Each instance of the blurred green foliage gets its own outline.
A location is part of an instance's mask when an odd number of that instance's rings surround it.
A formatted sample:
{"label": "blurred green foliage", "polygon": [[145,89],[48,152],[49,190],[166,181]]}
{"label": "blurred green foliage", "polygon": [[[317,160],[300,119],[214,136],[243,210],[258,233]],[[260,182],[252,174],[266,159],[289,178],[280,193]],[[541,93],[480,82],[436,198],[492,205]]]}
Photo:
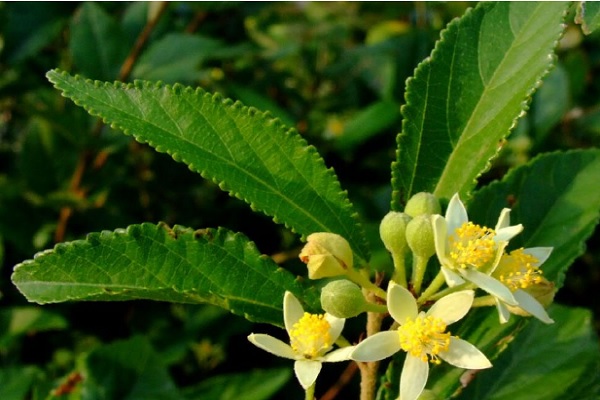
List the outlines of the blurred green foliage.
{"label": "blurred green foliage", "polygon": [[[166,398],[209,399],[240,398],[258,384],[264,389],[251,398],[294,398],[280,388],[297,384],[280,367],[287,364],[248,346],[245,337],[252,324],[216,308],[144,302],[66,304],[39,307],[28,305],[10,282],[12,266],[57,242],[82,238],[91,231],[111,230],[142,221],[178,223],[197,228],[221,226],[247,234],[263,253],[291,259],[289,269],[301,271],[300,263],[292,259],[299,246],[297,237],[185,168],[167,157],[116,132],[64,98],[46,81],[45,72],[56,67],[93,79],[130,81],[141,79],[179,82],[222,94],[271,113],[299,131],[333,167],[365,222],[374,254],[372,263],[387,256],[377,238],[377,223],[388,210],[390,166],[395,157],[395,138],[400,128],[399,106],[403,104],[404,82],[430,52],[443,27],[473,4],[457,3],[268,3],[241,2],[209,3],[21,3],[0,3],[0,293],[0,399],[47,399],[62,388],[67,393],[59,398],[118,398],[137,399]],[[600,33],[585,36],[573,21],[574,11],[558,50],[557,64],[535,95],[528,114],[518,124],[499,157],[480,183],[498,179],[508,168],[522,164],[541,152],[593,147],[600,145]],[[600,330],[600,304],[596,295],[600,282],[600,234],[589,239],[587,252],[573,265],[558,299],[562,303],[592,308],[596,315],[595,327]],[[100,386],[101,379],[123,379],[122,394],[79,393],[74,371],[86,370]],[[93,370],[102,363],[122,356],[117,347],[128,347],[136,357],[118,361],[126,371],[130,366],[144,372],[134,375],[143,382],[127,381],[126,372],[114,371],[114,377]],[[227,395],[213,391],[222,374],[233,374]],[[247,375],[238,375],[253,369],[266,369]]]}

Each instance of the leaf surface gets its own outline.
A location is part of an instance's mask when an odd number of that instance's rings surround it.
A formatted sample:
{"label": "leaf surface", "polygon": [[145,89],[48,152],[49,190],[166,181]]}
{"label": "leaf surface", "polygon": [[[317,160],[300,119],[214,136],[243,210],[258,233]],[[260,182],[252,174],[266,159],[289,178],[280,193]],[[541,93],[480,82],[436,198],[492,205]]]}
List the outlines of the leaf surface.
{"label": "leaf surface", "polygon": [[495,182],[476,192],[468,207],[470,218],[479,223],[494,227],[500,212],[503,208],[511,208],[511,223],[523,223],[524,231],[510,241],[510,248],[546,246],[554,247],[551,257],[541,266],[545,276],[561,287],[564,279],[564,275],[574,260],[584,252],[584,243],[593,232],[600,217],[600,191],[598,187],[598,177],[600,177],[600,150],[592,149],[547,154],[537,157],[528,164],[511,172],[501,181]]}
{"label": "leaf surface", "polygon": [[[282,302],[285,291],[289,290],[302,299],[307,297],[293,275],[277,266],[270,258],[260,255],[253,243],[241,234],[235,234],[225,229],[196,231],[176,226],[171,230],[165,227],[146,223],[141,225],[133,225],[124,230],[89,234],[86,239],[57,245],[54,249],[40,253],[32,260],[26,261],[16,266],[12,278],[13,282],[28,300],[40,303],[48,303],[75,300],[120,300],[141,299],[198,304],[207,303],[219,306],[250,320],[282,325]],[[309,305],[319,304],[310,299]]]}
{"label": "leaf surface", "polygon": [[399,210],[411,195],[421,191],[434,192],[438,197],[449,198],[455,193],[465,194],[472,188],[478,175],[487,168],[489,161],[498,151],[498,143],[507,135],[517,119],[526,109],[531,95],[552,64],[555,47],[563,29],[562,19],[568,3],[501,2],[497,3],[481,3],[458,20],[452,21],[442,35],[430,57],[420,64],[407,84],[406,103],[402,108],[403,128],[398,138],[397,160],[392,167],[392,180],[393,192],[392,209]]}
{"label": "leaf surface", "polygon": [[581,24],[582,29],[585,34],[589,35],[600,27],[600,3],[591,1],[581,1],[578,5],[575,20],[575,22]]}
{"label": "leaf surface", "polygon": [[141,82],[131,85],[94,82],[53,70],[46,75],[57,88],[92,115],[100,116],[107,122],[162,152],[166,152],[203,176],[216,182],[225,190],[304,236],[320,231],[337,233],[347,239],[358,257],[367,260],[368,250],[362,227],[358,223],[356,214],[333,171],[327,168],[316,150],[302,139],[295,130],[287,129],[268,115],[215,95],[196,89]]}
{"label": "leaf surface", "polygon": [[459,398],[468,399],[507,400],[526,400],[534,398],[552,400],[562,400],[597,399],[600,394],[597,372],[600,359],[600,349],[597,338],[593,332],[592,316],[589,310],[571,308],[560,306],[553,306],[550,311],[555,324],[547,325],[532,321],[494,362],[494,368],[480,372]]}

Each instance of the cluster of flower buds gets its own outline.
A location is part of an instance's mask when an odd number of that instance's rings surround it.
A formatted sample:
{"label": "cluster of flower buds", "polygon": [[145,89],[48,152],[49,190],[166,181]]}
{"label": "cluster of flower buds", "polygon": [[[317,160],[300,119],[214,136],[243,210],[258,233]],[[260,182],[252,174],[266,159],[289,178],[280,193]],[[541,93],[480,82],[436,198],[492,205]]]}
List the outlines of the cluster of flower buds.
{"label": "cluster of flower buds", "polygon": [[[307,265],[309,279],[335,278],[322,287],[321,304],[324,314],[305,314],[300,303],[291,293],[287,293],[284,302],[284,323],[290,337],[290,345],[265,335],[250,335],[251,342],[271,353],[295,360],[296,375],[307,393],[312,390],[323,361],[352,360],[362,362],[379,361],[403,350],[406,355],[400,379],[400,399],[416,400],[425,394],[430,363],[438,364],[444,361],[461,368],[476,370],[491,367],[491,363],[483,353],[470,343],[451,335],[447,327],[462,318],[475,306],[496,306],[501,324],[507,322],[511,314],[534,317],[545,323],[553,323],[545,309],[553,300],[554,285],[544,278],[540,267],[550,255],[552,248],[540,247],[506,251],[509,241],[523,229],[521,225],[510,225],[510,209],[503,209],[494,228],[481,226],[469,221],[466,209],[457,194],[451,198],[443,217],[438,199],[430,193],[418,193],[408,201],[403,212],[391,211],[382,219],[379,232],[382,241],[392,258],[394,269],[386,291],[373,283],[366,269],[356,269],[351,245],[340,235],[323,232],[310,234],[299,258]],[[365,312],[390,314],[394,321],[391,329],[373,334],[355,346],[351,346],[341,335],[345,319],[354,317]],[[436,268],[437,272],[427,274],[428,269]],[[341,348],[332,351],[334,342]]]}

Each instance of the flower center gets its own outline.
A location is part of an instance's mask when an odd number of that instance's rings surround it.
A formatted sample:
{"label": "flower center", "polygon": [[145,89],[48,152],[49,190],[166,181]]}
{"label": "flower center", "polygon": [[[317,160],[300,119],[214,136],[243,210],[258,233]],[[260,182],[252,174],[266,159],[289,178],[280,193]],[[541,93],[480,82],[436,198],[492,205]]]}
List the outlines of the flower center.
{"label": "flower center", "polygon": [[292,349],[297,353],[302,355],[308,359],[313,359],[321,355],[331,347],[332,343],[330,332],[331,324],[325,319],[323,314],[312,314],[305,312],[303,316],[292,327],[289,333]]}
{"label": "flower center", "polygon": [[440,364],[441,362],[437,356],[440,352],[444,352],[448,350],[450,342],[450,333],[445,333],[446,325],[440,318],[429,316],[419,316],[415,319],[408,319],[398,328],[398,332],[401,348],[412,356],[420,358],[424,362],[430,361],[435,364]]}
{"label": "flower center", "polygon": [[455,230],[454,234],[450,236],[449,240],[450,244],[450,256],[454,261],[456,266],[463,268],[471,267],[480,268],[490,261],[494,256],[496,249],[496,245],[494,238],[496,234],[494,230],[486,227],[482,227],[469,221],[465,223]]}
{"label": "flower center", "polygon": [[512,291],[519,289],[525,289],[533,285],[538,284],[542,281],[542,271],[536,266],[539,261],[535,256],[525,253],[522,248],[513,251],[509,254],[505,254],[502,258],[498,268],[500,272],[499,280],[506,285]]}

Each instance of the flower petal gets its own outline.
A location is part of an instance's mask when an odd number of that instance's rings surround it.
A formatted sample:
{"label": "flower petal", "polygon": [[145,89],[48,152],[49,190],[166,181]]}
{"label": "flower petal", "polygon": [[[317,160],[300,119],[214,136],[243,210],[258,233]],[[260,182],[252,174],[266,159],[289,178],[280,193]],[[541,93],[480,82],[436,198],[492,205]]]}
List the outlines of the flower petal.
{"label": "flower petal", "polygon": [[428,362],[422,360],[416,357],[407,354],[403,367],[400,379],[400,398],[403,400],[417,400],[425,387],[428,377],[429,367]]}
{"label": "flower petal", "polygon": [[294,324],[300,320],[304,314],[304,311],[302,306],[298,299],[290,292],[286,291],[284,296],[283,307],[283,314],[285,327],[287,332],[290,332]]}
{"label": "flower petal", "polygon": [[543,306],[532,296],[524,290],[518,289],[513,294],[515,298],[518,302],[518,306],[532,315],[541,321],[547,324],[554,323],[554,320],[550,318]]}
{"label": "flower petal", "polygon": [[322,367],[322,363],[320,361],[310,360],[299,360],[295,362],[294,367],[295,374],[301,385],[305,390],[314,384],[320,371]]}
{"label": "flower petal", "polygon": [[465,282],[463,278],[458,274],[449,268],[442,265],[441,270],[445,278],[446,283],[449,287],[453,287],[461,284]]}
{"label": "flower petal", "polygon": [[491,367],[492,365],[485,355],[473,345],[463,340],[456,337],[450,337],[449,351],[438,353],[439,357],[451,364],[458,367],[468,369],[482,369]]}
{"label": "flower petal", "polygon": [[549,257],[553,250],[553,247],[536,247],[534,248],[527,248],[523,250],[523,253],[528,254],[536,258],[539,261],[534,266],[538,267],[544,263]]}
{"label": "flower petal", "polygon": [[510,226],[510,211],[512,211],[508,208],[504,208],[501,212],[498,219],[497,223],[494,229],[496,231],[498,231],[503,228]]}
{"label": "flower petal", "polygon": [[416,301],[414,297],[407,289],[402,286],[390,281],[387,294],[387,302],[388,310],[393,319],[400,324],[403,324],[407,318],[415,318],[418,314],[418,309]]}
{"label": "flower petal", "polygon": [[461,271],[464,277],[485,291],[509,305],[517,306],[517,302],[514,298],[510,290],[504,285],[501,282],[490,276],[473,269],[468,268]]}
{"label": "flower petal", "polygon": [[356,346],[346,346],[348,347],[343,347],[330,352],[325,355],[321,358],[321,361],[326,362],[338,362],[343,361],[350,360],[350,355],[354,350]]}
{"label": "flower petal", "polygon": [[337,341],[343,329],[345,323],[345,319],[336,317],[327,313],[326,312],[324,318],[329,322],[330,326],[329,332],[332,342]]}
{"label": "flower petal", "polygon": [[441,319],[447,326],[463,318],[468,312],[472,305],[474,297],[474,290],[465,290],[450,294],[439,299],[426,313],[427,316],[433,316]]}
{"label": "flower petal", "polygon": [[494,240],[496,243],[504,241],[508,241],[518,234],[523,230],[523,228],[522,224],[517,224],[519,225],[510,226],[502,228],[496,231],[496,236],[495,234]]}
{"label": "flower petal", "polygon": [[495,298],[496,305],[499,315],[499,320],[501,324],[507,323],[509,321],[510,317],[510,312],[506,305],[501,301],[497,298]]}
{"label": "flower petal", "polygon": [[432,223],[434,235],[434,243],[437,255],[440,260],[440,264],[442,262],[441,258],[445,258],[446,254],[447,234],[447,222],[442,216],[438,215],[434,215],[432,218]]}
{"label": "flower petal", "polygon": [[377,333],[369,337],[357,345],[350,356],[352,360],[365,362],[378,361],[391,356],[400,350],[400,344],[398,332],[394,330],[395,331],[386,331]]}
{"label": "flower petal", "polygon": [[296,359],[297,357],[291,346],[278,339],[266,334],[251,334],[247,337],[249,341],[258,347],[268,352],[280,357],[291,359]]}
{"label": "flower petal", "polygon": [[452,234],[456,231],[455,230],[468,221],[468,217],[467,212],[465,207],[461,201],[457,192],[451,199],[448,206],[445,216],[447,223],[447,228],[449,233]]}

